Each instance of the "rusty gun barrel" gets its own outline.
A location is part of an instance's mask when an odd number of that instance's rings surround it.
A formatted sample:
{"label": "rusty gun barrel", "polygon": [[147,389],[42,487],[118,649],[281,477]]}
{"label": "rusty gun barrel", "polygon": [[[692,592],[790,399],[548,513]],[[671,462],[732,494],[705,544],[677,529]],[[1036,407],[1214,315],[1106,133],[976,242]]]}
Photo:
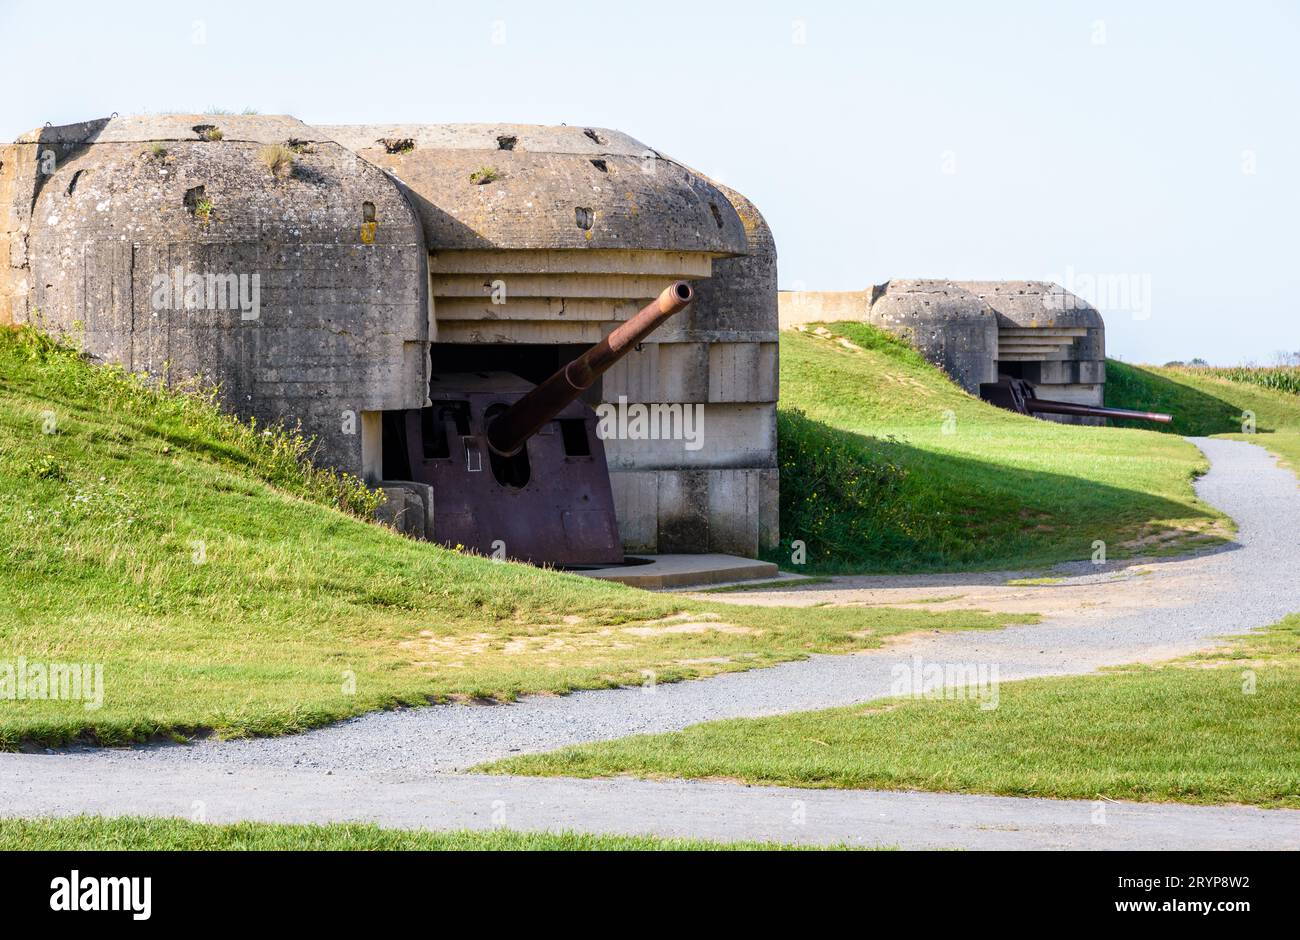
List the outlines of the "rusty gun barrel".
{"label": "rusty gun barrel", "polygon": [[512,456],[524,446],[525,442],[566,406],[593,384],[595,380],[668,319],[689,305],[695,296],[692,287],[686,281],[677,281],[664,290],[656,299],[594,346],[531,390],[496,418],[487,428],[487,441],[492,450],[503,456]]}
{"label": "rusty gun barrel", "polygon": [[1173,417],[1169,414],[1090,406],[1027,397],[1025,404],[1027,411],[1031,414],[1041,413],[1148,421],[1159,423],[1170,423]]}
{"label": "rusty gun barrel", "polygon": [[1001,376],[997,382],[980,384],[980,397],[994,405],[1026,415],[1049,414],[1151,421],[1159,423],[1170,423],[1173,417],[1167,414],[1120,409],[1041,399],[1036,396],[1036,389],[1029,381],[1008,376]]}

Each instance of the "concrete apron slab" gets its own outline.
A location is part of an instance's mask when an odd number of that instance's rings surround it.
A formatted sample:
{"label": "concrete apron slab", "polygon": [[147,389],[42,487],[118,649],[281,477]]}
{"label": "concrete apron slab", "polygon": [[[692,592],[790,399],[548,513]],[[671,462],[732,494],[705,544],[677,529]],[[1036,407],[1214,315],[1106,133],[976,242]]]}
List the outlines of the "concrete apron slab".
{"label": "concrete apron slab", "polygon": [[[602,580],[607,580],[645,589],[659,589],[730,583],[777,578],[779,571],[777,565],[769,562],[722,554],[664,554],[649,556],[629,556],[633,563],[622,566],[576,571],[572,573]],[[638,563],[633,559],[650,559],[644,563]]]}

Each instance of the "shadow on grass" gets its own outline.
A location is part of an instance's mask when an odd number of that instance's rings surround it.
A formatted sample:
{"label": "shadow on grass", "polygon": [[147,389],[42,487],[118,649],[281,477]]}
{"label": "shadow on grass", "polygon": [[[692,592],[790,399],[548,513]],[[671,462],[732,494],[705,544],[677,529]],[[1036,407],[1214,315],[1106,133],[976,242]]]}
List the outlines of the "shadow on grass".
{"label": "shadow on grass", "polygon": [[[1015,569],[1093,559],[1096,541],[1106,542],[1108,557],[1125,557],[1123,542],[1167,519],[1208,526],[1218,518],[1214,513],[1175,500],[1068,475],[1028,470],[972,458],[924,450],[893,439],[868,437],[829,426],[793,409],[778,414],[779,434],[781,544],[765,557],[800,573],[899,573]],[[790,565],[796,542],[802,542],[807,561],[802,566]],[[1225,539],[1207,536],[1196,548],[1231,547]]]}
{"label": "shadow on grass", "polygon": [[[1215,434],[1242,432],[1243,408],[1189,385],[1141,367],[1108,360],[1105,402],[1108,407],[1164,412],[1173,415],[1173,421],[1166,425],[1135,421],[1112,421],[1113,426],[1138,428],[1186,436],[1209,436]],[[1260,426],[1260,432],[1272,430]]]}

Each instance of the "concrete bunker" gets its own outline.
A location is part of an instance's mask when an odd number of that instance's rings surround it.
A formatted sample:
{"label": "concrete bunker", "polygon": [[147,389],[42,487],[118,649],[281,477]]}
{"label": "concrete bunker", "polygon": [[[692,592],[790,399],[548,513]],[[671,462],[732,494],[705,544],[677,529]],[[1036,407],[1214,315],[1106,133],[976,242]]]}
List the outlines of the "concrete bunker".
{"label": "concrete bunker", "polygon": [[[464,450],[465,431],[609,335],[676,280],[696,285],[695,302],[626,353],[519,454],[479,453],[481,477],[508,492],[541,485],[551,441],[571,474],[602,461],[618,551],[756,553],[777,542],[775,247],[763,219],[744,198],[615,130],[480,124],[310,127],[288,116],[222,116],[219,133],[198,131],[200,115],[115,118],[37,131],[6,147],[0,161],[0,238],[10,247],[0,268],[0,318],[77,336],[89,354],[170,381],[193,377],[219,384],[228,408],[259,420],[297,422],[318,441],[318,460],[386,489],[391,519],[414,536],[434,538],[442,513],[482,514],[491,497],[458,498],[464,482],[439,486],[413,471],[411,456]],[[699,408],[706,431],[697,449],[664,437],[595,439],[592,409],[639,405]],[[199,304],[160,311],[150,301],[154,277],[231,274],[254,281],[260,292],[254,316]],[[257,155],[269,145],[287,147],[293,172],[276,175]],[[45,151],[55,152],[53,172],[43,173],[38,162]],[[470,548],[492,552],[491,531]],[[573,518],[575,537],[591,520]]]}
{"label": "concrete bunker", "polygon": [[[1100,313],[1083,299],[1052,283],[1036,281],[959,282],[935,279],[891,280],[862,292],[780,292],[780,323],[785,328],[804,323],[843,320],[868,322],[908,341],[968,392],[980,396],[981,387],[1011,379],[1029,383],[1041,391],[1041,397],[1094,408],[1104,404],[1105,362],[1105,327]],[[1100,424],[1102,417],[1043,413],[1042,417],[1069,423]]]}

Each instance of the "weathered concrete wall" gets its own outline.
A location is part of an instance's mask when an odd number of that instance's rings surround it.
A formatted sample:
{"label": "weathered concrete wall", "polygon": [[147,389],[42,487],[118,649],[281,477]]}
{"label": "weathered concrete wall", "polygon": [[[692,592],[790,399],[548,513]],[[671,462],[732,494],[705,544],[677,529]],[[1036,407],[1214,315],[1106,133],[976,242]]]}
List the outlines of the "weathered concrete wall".
{"label": "weathered concrete wall", "polygon": [[[318,129],[373,164],[393,173],[411,192],[431,250],[503,249],[518,250],[598,249],[655,250],[725,254],[743,250],[744,234],[741,221],[720,191],[700,185],[690,170],[624,134],[603,128],[473,124],[427,125],[384,125],[324,126]],[[492,180],[482,184],[471,177],[488,170]]]}
{"label": "weathered concrete wall", "polygon": [[[219,385],[223,399],[235,412],[264,421],[301,422],[304,433],[318,439],[321,461],[360,475],[362,411],[422,406],[427,393],[428,314],[426,256],[419,224],[398,188],[386,176],[304,125],[283,119],[170,116],[118,126],[116,120],[84,136],[60,128],[53,134],[67,150],[37,194],[27,252],[34,286],[31,302],[48,330],[73,335],[89,354],[175,383],[198,376]],[[300,141],[292,172],[279,180],[259,157],[264,140]],[[192,128],[217,121],[224,126],[222,140],[206,141]]]}
{"label": "weathered concrete wall", "polygon": [[804,291],[780,291],[778,295],[779,303],[779,327],[785,329],[816,322],[868,322],[872,291],[832,292]]}
{"label": "weathered concrete wall", "polygon": [[611,474],[621,536],[627,551],[692,553],[701,551],[700,545],[714,546],[708,550],[753,555],[753,546],[773,546],[779,538],[778,509],[779,504],[778,471],[774,468],[630,470]]}
{"label": "weathered concrete wall", "polygon": [[617,448],[616,500],[628,506],[649,499],[645,491],[653,486],[658,507],[655,538],[629,542],[639,550],[677,551],[692,540],[689,519],[706,519],[709,550],[749,555],[778,544],[779,495],[777,462],[776,403],[779,397],[777,251],[773,234],[757,207],[742,194],[698,173],[692,180],[710,202],[715,191],[724,195],[744,226],[744,254],[714,260],[711,278],[696,283],[696,301],[658,337],[657,356],[641,362],[631,357],[605,377],[604,400],[615,400],[635,374],[645,385],[639,391],[643,400],[704,403],[705,440],[700,452],[679,452],[673,465],[646,451],[634,462],[623,463],[634,450]]}
{"label": "weathered concrete wall", "polygon": [[813,322],[855,321],[869,323],[909,341],[932,363],[947,373],[968,392],[978,396],[980,383],[996,381],[997,325],[993,311],[977,297],[946,280],[892,280],[863,292],[781,292],[781,327],[788,327]]}
{"label": "weathered concrete wall", "polygon": [[0,147],[0,326],[27,321],[30,270],[27,258],[27,242],[33,204],[37,184],[39,149],[35,143],[7,145]]}
{"label": "weathered concrete wall", "polygon": [[433,539],[434,530],[435,497],[432,485],[411,481],[387,482],[381,487],[386,500],[375,513],[378,520],[415,539]]}
{"label": "weathered concrete wall", "polygon": [[968,392],[978,396],[980,383],[997,381],[996,361],[998,344],[997,324],[992,310],[976,297],[946,281],[922,280],[891,281],[873,289],[867,321],[909,341],[931,362],[946,372]]}

